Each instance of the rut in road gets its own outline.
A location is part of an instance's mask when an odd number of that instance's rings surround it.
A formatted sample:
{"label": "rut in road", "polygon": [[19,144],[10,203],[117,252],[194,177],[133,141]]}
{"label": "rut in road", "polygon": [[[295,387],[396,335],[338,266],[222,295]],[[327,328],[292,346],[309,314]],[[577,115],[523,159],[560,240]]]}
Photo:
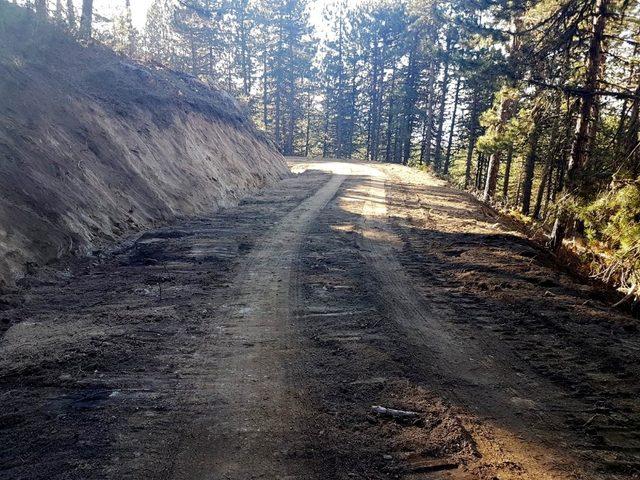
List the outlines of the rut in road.
{"label": "rut in road", "polygon": [[269,478],[311,478],[304,465],[281,460],[297,430],[297,423],[301,408],[285,378],[285,367],[290,361],[296,339],[291,333],[291,313],[295,307],[291,302],[292,270],[299,251],[301,240],[313,220],[333,197],[346,177],[337,173],[313,195],[302,203],[258,240],[258,247],[248,255],[241,270],[234,283],[238,289],[230,316],[224,328],[224,343],[200,354],[204,357],[213,356],[220,358],[214,372],[200,372],[200,382],[193,386],[196,395],[205,398],[214,396],[222,407],[209,412],[195,424],[189,438],[184,441],[176,462],[173,479],[221,478],[230,479]]}
{"label": "rut in road", "polygon": [[[387,196],[385,187],[387,176],[382,170],[375,175],[365,180],[356,189],[364,199],[360,224],[360,240],[364,261],[370,266],[380,285],[382,303],[381,307],[389,320],[398,324],[407,332],[407,338],[422,354],[414,360],[427,371],[433,383],[449,392],[449,396],[462,402],[482,415],[491,419],[508,418],[525,429],[524,423],[516,418],[526,414],[513,409],[512,398],[531,398],[536,396],[538,386],[535,381],[516,375],[511,366],[514,360],[495,349],[484,339],[464,340],[448,323],[446,310],[435,306],[423,298],[421,293],[413,287],[414,282],[397,258],[397,253],[402,247],[402,242],[390,225],[388,219]],[[560,455],[519,440],[515,434],[503,432],[502,448],[509,451],[509,456],[541,480],[551,480],[562,477],[563,472],[556,470],[553,463],[567,463],[568,459],[560,460]],[[554,420],[538,411],[536,421],[553,430],[557,430]],[[553,390],[553,396],[560,397],[562,393],[546,386],[544,395],[548,397]]]}

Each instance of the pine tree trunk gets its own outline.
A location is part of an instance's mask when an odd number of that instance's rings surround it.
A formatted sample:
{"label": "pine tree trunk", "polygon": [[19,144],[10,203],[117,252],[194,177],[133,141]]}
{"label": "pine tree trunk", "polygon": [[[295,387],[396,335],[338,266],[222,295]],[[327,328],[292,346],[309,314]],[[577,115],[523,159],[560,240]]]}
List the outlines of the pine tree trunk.
{"label": "pine tree trunk", "polygon": [[435,142],[434,165],[434,169],[439,173],[442,169],[442,160],[441,156],[442,148],[442,139],[444,124],[444,117],[446,105],[446,99],[448,90],[449,78],[449,63],[450,59],[449,55],[449,51],[451,43],[451,38],[449,35],[447,39],[445,59],[443,70],[443,78],[441,86],[439,109]]}
{"label": "pine tree trunk", "polygon": [[417,77],[419,76],[416,55],[419,43],[419,36],[415,31],[409,55],[409,62],[407,72],[407,77],[405,83],[405,97],[402,128],[400,132],[400,136],[402,144],[402,152],[401,163],[405,165],[408,164],[411,154],[413,128],[414,124],[414,112],[417,93],[416,88]]}
{"label": "pine tree trunk", "polygon": [[518,205],[520,204],[522,185],[522,181],[524,169],[524,166],[526,159],[524,159],[521,161],[518,178],[517,185],[516,195],[514,204]]}
{"label": "pine tree trunk", "polygon": [[35,9],[36,13],[39,18],[44,19],[48,16],[48,11],[47,0],[35,0]]}
{"label": "pine tree trunk", "polygon": [[248,43],[247,38],[248,34],[246,24],[246,16],[247,0],[245,0],[240,4],[239,26],[241,54],[241,64],[243,88],[243,93],[245,97],[249,98],[251,90],[251,85],[252,81],[251,76],[251,57],[248,51]]}
{"label": "pine tree trunk", "polygon": [[80,25],[80,34],[82,38],[87,39],[91,38],[92,32],[93,1],[94,0],[82,0],[82,11]]}
{"label": "pine tree trunk", "polygon": [[389,107],[387,121],[386,144],[385,157],[385,161],[388,163],[392,161],[392,129],[395,109],[393,92],[395,87],[396,72],[395,65],[392,70],[392,74],[390,87],[389,102]]}
{"label": "pine tree trunk", "polygon": [[263,94],[263,122],[265,130],[268,130],[268,124],[269,126],[268,117],[268,79],[267,68],[268,60],[267,62],[268,52],[265,44],[265,49],[263,53],[263,76],[262,80]]}
{"label": "pine tree trunk", "polygon": [[67,0],[66,7],[67,5],[67,22],[69,27],[71,31],[75,30],[76,26],[76,21],[75,8],[73,4],[73,0]]}
{"label": "pine tree trunk", "polygon": [[[517,60],[521,50],[522,44],[522,37],[517,34],[524,26],[523,16],[525,12],[524,7],[524,2],[520,0],[515,0],[512,5],[512,26],[516,34],[511,37],[511,43],[509,46],[509,63],[513,65]],[[483,196],[483,201],[488,202],[494,197],[497,187],[502,151],[497,151],[491,155],[489,162],[487,176]],[[503,131],[507,122],[513,114],[513,100],[507,95],[502,99],[499,111],[500,120],[497,129],[497,134],[500,135]]]}
{"label": "pine tree trunk", "polygon": [[484,182],[485,175],[484,174],[485,169],[486,157],[484,153],[479,153],[478,156],[477,166],[476,181],[476,189],[480,189]]}
{"label": "pine tree trunk", "polygon": [[290,78],[291,84],[291,89],[288,95],[287,100],[288,119],[286,132],[285,147],[284,149],[285,155],[294,155],[294,142],[297,119],[296,114],[295,104],[296,91],[294,87],[294,80]]}
{"label": "pine tree trunk", "polygon": [[281,109],[283,81],[282,69],[283,43],[283,20],[280,20],[277,48],[275,52],[275,59],[276,69],[274,78],[275,82],[275,89],[274,122],[274,137],[277,147],[281,152],[283,147],[282,142],[282,114]]}
{"label": "pine tree trunk", "polygon": [[538,219],[540,218],[545,189],[547,185],[552,162],[550,155],[545,162],[542,175],[541,176],[541,180],[537,190],[536,199],[532,215],[533,218]]}
{"label": "pine tree trunk", "polygon": [[426,145],[426,131],[427,127],[426,120],[423,120],[421,136],[421,144],[419,160],[418,161],[419,165],[423,165],[425,151]]}
{"label": "pine tree trunk", "polygon": [[276,144],[279,149],[282,149],[281,134],[281,103],[280,90],[278,85],[276,85],[274,114],[275,130],[274,135]]}
{"label": "pine tree trunk", "polygon": [[191,35],[190,42],[190,50],[191,72],[194,77],[195,76],[197,75],[197,52],[194,39]]}
{"label": "pine tree trunk", "polygon": [[451,156],[453,137],[455,127],[457,110],[459,98],[459,94],[461,85],[461,77],[458,77],[456,84],[453,109],[448,139],[444,168],[444,175],[448,174],[450,166],[451,160]]}
{"label": "pine tree trunk", "polygon": [[510,145],[507,152],[507,157],[505,163],[505,169],[503,187],[503,202],[508,205],[511,169],[513,157],[513,152],[514,150],[513,145]]}
{"label": "pine tree trunk", "polygon": [[427,81],[428,96],[426,106],[425,126],[423,131],[423,135],[421,153],[421,159],[420,163],[427,165],[431,164],[431,156],[433,133],[433,122],[435,98],[434,86],[436,73],[438,69],[437,62],[432,62]]}
{"label": "pine tree trunk", "polygon": [[[636,98],[633,99],[629,112],[628,126],[621,120],[621,128],[625,133],[621,142],[622,148],[622,157],[631,163],[631,173],[635,178],[640,172],[640,99],[640,68],[634,77],[636,84],[635,92]],[[635,50],[640,49],[638,46]]]}
{"label": "pine tree trunk", "polygon": [[338,59],[337,57],[338,70],[337,103],[335,125],[335,149],[336,155],[341,159],[344,155],[344,117],[344,72],[343,49],[343,18],[341,15],[339,19],[338,46]]}
{"label": "pine tree trunk", "polygon": [[483,199],[484,202],[489,202],[493,196],[495,192],[497,185],[499,171],[502,152],[500,151],[496,151],[490,155],[488,167],[488,172],[484,188]]}
{"label": "pine tree trunk", "polygon": [[465,172],[465,188],[469,187],[471,179],[471,171],[473,158],[473,154],[476,144],[478,136],[477,131],[478,131],[479,103],[478,97],[476,92],[474,92],[470,113],[469,123],[470,121],[469,141],[467,149]]}
{"label": "pine tree trunk", "polygon": [[348,158],[351,158],[354,151],[354,136],[356,116],[356,103],[358,95],[357,80],[355,73],[351,80],[351,98],[350,105],[348,137]]}
{"label": "pine tree trunk", "polygon": [[375,162],[379,159],[381,123],[383,113],[382,108],[384,96],[384,68],[385,48],[386,42],[383,40],[381,52],[379,60],[379,64],[376,70],[379,77],[376,83],[378,85],[378,89],[375,101],[373,128],[372,131],[372,158]]}
{"label": "pine tree trunk", "polygon": [[[483,202],[489,202],[494,195],[497,187],[500,164],[502,156],[502,152],[499,150],[491,154],[488,166],[488,172],[485,185],[483,197]],[[499,114],[500,116],[496,134],[499,135],[503,132],[507,122],[512,114],[513,100],[506,95],[502,100],[499,109]]]}
{"label": "pine tree trunk", "polygon": [[522,186],[522,206],[521,213],[528,216],[530,212],[530,205],[535,169],[535,165],[537,157],[537,153],[541,129],[539,125],[539,118],[534,118],[534,126],[529,141],[529,150],[525,161]]}
{"label": "pine tree trunk", "polygon": [[136,52],[136,38],[134,28],[132,22],[132,15],[131,11],[130,0],[125,0],[125,6],[127,29],[127,39],[128,43],[127,48],[128,57],[133,58]]}
{"label": "pine tree trunk", "polygon": [[[324,159],[328,156],[328,141],[329,119],[329,107],[325,104],[324,112],[323,131],[322,139],[323,143],[323,149],[322,153]],[[329,89],[328,84],[325,87],[325,102],[329,102]]]}
{"label": "pine tree trunk", "polygon": [[[592,32],[588,54],[584,93],[582,97],[580,113],[577,121],[575,134],[566,174],[565,187],[571,195],[575,194],[580,186],[579,174],[589,160],[591,153],[587,148],[591,143],[591,138],[596,132],[595,124],[590,128],[602,60],[602,49],[604,40],[606,21],[610,0],[596,0]],[[552,249],[558,250],[562,244],[568,225],[572,220],[571,216],[567,209],[561,206],[553,228],[549,244]]]}
{"label": "pine tree trunk", "polygon": [[310,142],[311,120],[312,102],[312,95],[309,91],[308,98],[306,108],[306,120],[305,139],[304,156],[307,157],[309,156]]}
{"label": "pine tree trunk", "polygon": [[370,98],[367,141],[367,158],[372,161],[376,160],[377,153],[374,144],[376,136],[377,111],[379,90],[378,81],[378,59],[380,54],[379,49],[379,40],[376,32],[375,31],[373,41],[373,48],[371,66],[372,75],[371,79]]}

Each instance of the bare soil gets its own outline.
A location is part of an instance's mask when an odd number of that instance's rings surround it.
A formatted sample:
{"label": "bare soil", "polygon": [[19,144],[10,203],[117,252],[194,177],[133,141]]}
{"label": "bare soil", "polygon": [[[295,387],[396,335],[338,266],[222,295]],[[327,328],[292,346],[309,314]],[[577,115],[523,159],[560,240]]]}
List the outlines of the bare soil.
{"label": "bare soil", "polygon": [[235,203],[241,198],[288,175],[285,161],[268,139],[252,125],[245,110],[223,90],[205,84],[188,75],[154,65],[143,65],[97,45],[82,45],[54,25],[38,21],[28,9],[0,1],[0,285],[11,284],[26,271],[69,254],[86,254],[135,231],[148,229],[187,216],[206,214]]}
{"label": "bare soil", "polygon": [[[548,255],[470,197],[423,173],[393,165],[292,159],[295,176],[219,212],[144,233],[91,257],[62,263],[26,277],[15,289],[1,297],[0,384],[0,478],[13,479],[502,479],[640,479],[640,403],[638,399],[640,343],[635,320],[609,308],[594,287],[580,283],[557,268]],[[397,419],[372,413],[373,405],[418,412],[417,418]]]}

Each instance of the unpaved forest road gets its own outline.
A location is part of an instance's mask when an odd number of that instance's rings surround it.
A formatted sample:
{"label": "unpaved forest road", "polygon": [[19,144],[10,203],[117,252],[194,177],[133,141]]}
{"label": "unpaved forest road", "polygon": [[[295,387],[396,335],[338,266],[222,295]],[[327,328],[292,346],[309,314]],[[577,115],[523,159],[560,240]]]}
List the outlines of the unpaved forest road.
{"label": "unpaved forest road", "polygon": [[[378,479],[595,479],[640,478],[640,340],[633,320],[600,304],[590,287],[579,284],[553,267],[544,253],[502,224],[484,207],[427,175],[394,165],[292,160],[293,171],[303,172],[219,214],[146,233],[112,251],[26,278],[18,289],[0,296],[2,339],[0,343],[0,479]],[[370,414],[371,404],[421,412],[418,420],[404,423]]]}

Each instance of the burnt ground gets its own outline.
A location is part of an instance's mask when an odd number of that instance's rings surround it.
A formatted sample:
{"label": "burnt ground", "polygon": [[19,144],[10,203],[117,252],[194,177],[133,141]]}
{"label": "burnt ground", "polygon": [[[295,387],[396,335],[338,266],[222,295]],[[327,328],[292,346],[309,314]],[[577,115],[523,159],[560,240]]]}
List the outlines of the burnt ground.
{"label": "burnt ground", "polygon": [[[639,339],[635,321],[600,301],[598,292],[559,270],[545,253],[468,196],[425,174],[392,165],[295,161],[292,168],[300,174],[216,214],[148,232],[92,257],[63,263],[30,275],[0,298],[2,338],[0,342],[0,479],[239,479],[255,478],[354,479],[631,479],[640,477]],[[415,418],[395,419],[373,414],[372,404],[418,412]]]}

